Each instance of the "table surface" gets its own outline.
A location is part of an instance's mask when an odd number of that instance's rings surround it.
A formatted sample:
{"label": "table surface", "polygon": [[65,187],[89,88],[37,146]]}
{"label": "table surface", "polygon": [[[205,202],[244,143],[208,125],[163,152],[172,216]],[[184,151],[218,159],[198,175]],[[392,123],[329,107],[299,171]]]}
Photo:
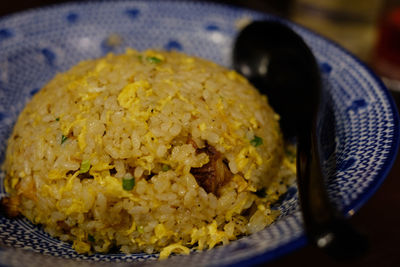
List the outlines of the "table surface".
{"label": "table surface", "polygon": [[[333,266],[378,266],[382,267],[387,266],[400,266],[400,213],[395,212],[400,210],[400,193],[398,190],[400,187],[400,156],[398,156],[391,171],[382,185],[374,195],[351,219],[352,224],[368,237],[370,246],[368,253],[359,259],[343,262],[334,261],[322,252],[310,245],[304,247],[267,264],[261,264],[260,266],[267,265],[272,267],[287,266],[322,266],[326,267]],[[48,0],[15,0],[13,1],[3,1],[0,7],[0,16],[2,16],[30,8],[50,4],[62,1]],[[275,6],[271,8],[268,4],[260,0],[251,0],[243,1],[232,1],[239,5],[257,9],[263,11],[274,12],[279,8],[288,8],[278,1],[272,0],[268,2]],[[395,95],[396,103],[400,109],[400,95]],[[215,1],[225,3],[230,1]]]}

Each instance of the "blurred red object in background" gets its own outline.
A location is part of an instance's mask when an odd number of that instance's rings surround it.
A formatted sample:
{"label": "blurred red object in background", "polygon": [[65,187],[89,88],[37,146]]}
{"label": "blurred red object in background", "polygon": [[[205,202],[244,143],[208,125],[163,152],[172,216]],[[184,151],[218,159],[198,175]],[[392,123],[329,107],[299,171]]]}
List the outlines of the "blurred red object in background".
{"label": "blurred red object in background", "polygon": [[378,74],[382,76],[385,82],[390,89],[398,91],[400,88],[400,5],[384,13],[379,26],[379,32],[372,64]]}

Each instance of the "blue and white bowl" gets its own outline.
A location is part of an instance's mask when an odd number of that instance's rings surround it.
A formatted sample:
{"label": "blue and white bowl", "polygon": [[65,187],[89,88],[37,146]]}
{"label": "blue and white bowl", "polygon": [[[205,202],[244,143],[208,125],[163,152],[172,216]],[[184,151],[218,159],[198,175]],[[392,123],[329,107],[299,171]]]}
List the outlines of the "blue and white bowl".
{"label": "blue and white bowl", "polygon": [[[122,52],[128,46],[140,50],[148,48],[174,49],[209,59],[226,66],[230,66],[232,45],[240,24],[244,21],[259,19],[283,20],[272,16],[240,8],[197,2],[161,1],[144,1],[137,1],[73,3],[29,11],[0,19],[0,163],[4,160],[6,142],[19,113],[30,98],[58,72],[66,70],[81,60],[102,56],[111,51]],[[387,175],[395,158],[399,143],[399,120],[394,103],[381,81],[365,66],[353,56],[335,44],[299,26],[284,21],[300,34],[312,49],[320,65],[325,95],[321,124],[319,123],[321,158],[328,181],[329,195],[345,216],[350,216],[362,206],[374,193]],[[0,216],[0,266],[11,266],[99,265],[111,263],[116,266],[136,263],[155,264],[215,266],[234,265],[246,265],[270,260],[303,246],[307,242],[302,226],[301,214],[299,210],[295,185],[293,185],[280,206],[282,215],[276,222],[264,230],[226,245],[202,252],[194,252],[187,256],[173,256],[165,262],[156,261],[158,255],[136,254],[107,254],[79,255],[67,244],[51,237],[39,227],[33,225],[25,219],[10,220]],[[118,36],[120,44],[113,46],[108,45],[110,36]],[[0,195],[5,196],[2,180],[5,173],[1,173]]]}

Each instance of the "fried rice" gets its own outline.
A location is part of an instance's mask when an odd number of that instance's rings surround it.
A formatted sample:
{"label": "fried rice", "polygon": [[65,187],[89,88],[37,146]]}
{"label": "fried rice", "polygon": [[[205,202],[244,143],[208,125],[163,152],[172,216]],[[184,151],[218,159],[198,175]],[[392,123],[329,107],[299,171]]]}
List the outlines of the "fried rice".
{"label": "fried rice", "polygon": [[160,258],[168,257],[172,253],[189,253],[190,249],[204,249],[227,243],[241,236],[257,232],[273,222],[279,212],[270,207],[286,189],[293,179],[294,167],[285,155],[283,142],[279,127],[279,117],[268,104],[266,96],[261,95],[239,74],[209,61],[180,53],[151,50],[139,52],[129,48],[123,55],[109,54],[103,58],[81,62],[64,73],[60,73],[37,93],[21,113],[9,140],[3,169],[6,173],[5,186],[9,196],[1,200],[11,216],[22,214],[35,224],[40,224],[51,235],[70,243],[78,253],[106,252],[117,247],[123,253],[145,252],[150,253],[160,252]]}

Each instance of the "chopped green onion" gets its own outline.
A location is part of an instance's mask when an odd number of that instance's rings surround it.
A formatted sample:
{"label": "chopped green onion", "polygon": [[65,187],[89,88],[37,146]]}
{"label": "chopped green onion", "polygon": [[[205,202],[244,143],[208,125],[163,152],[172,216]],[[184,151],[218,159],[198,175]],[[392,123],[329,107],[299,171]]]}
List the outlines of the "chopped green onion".
{"label": "chopped green onion", "polygon": [[128,191],[132,190],[135,184],[135,180],[134,177],[129,177],[131,178],[123,178],[122,181],[122,185],[124,190]]}
{"label": "chopped green onion", "polygon": [[88,234],[88,241],[92,242],[93,244],[95,242],[95,238],[90,234]]}
{"label": "chopped green onion", "polygon": [[162,60],[156,57],[146,57],[146,60],[151,63],[157,63],[155,64],[160,63],[162,62]]}
{"label": "chopped green onion", "polygon": [[296,157],[296,152],[292,149],[286,149],[285,153],[288,159],[290,160],[294,160]]}
{"label": "chopped green onion", "polygon": [[288,149],[286,149],[285,152],[286,156],[291,157],[295,156],[295,154],[292,150]]}
{"label": "chopped green onion", "polygon": [[54,120],[59,121],[61,119],[58,117]]}
{"label": "chopped green onion", "polygon": [[144,227],[143,226],[139,226],[138,225],[137,230],[139,233],[143,233],[144,231]]}
{"label": "chopped green onion", "polygon": [[162,167],[162,171],[165,172],[171,169],[171,167],[169,165],[165,164],[163,164]]}
{"label": "chopped green onion", "polygon": [[91,166],[90,161],[88,160],[84,160],[81,162],[80,173],[84,173],[88,172]]}
{"label": "chopped green onion", "polygon": [[255,135],[253,139],[250,142],[251,145],[255,147],[257,147],[263,144],[263,139]]}
{"label": "chopped green onion", "polygon": [[61,144],[62,144],[69,138],[67,136],[63,135],[62,134],[61,140]]}

